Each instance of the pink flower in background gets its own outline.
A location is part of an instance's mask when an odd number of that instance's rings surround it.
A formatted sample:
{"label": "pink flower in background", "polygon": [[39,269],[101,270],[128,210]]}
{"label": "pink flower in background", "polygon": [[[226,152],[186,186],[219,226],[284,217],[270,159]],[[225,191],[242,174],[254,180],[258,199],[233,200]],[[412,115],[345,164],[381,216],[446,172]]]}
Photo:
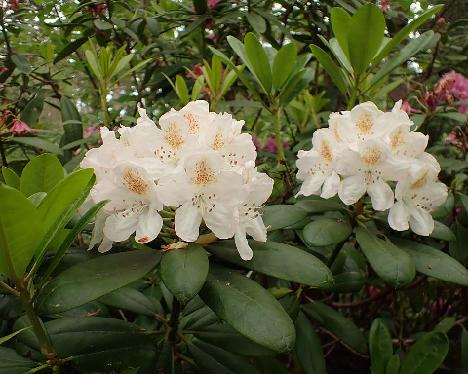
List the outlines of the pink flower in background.
{"label": "pink flower in background", "polygon": [[412,108],[409,102],[407,101],[403,101],[401,107],[402,110],[409,114],[414,113],[421,113],[421,111],[416,109]]}
{"label": "pink flower in background", "polygon": [[258,138],[254,136],[253,135],[252,140],[255,146],[257,152],[258,151],[261,149],[261,144]]}
{"label": "pink flower in background", "polygon": [[208,0],[208,8],[211,9],[212,9],[217,5],[218,1],[219,0]]}
{"label": "pink flower in background", "polygon": [[[440,103],[451,103],[454,101],[464,101],[468,100],[468,79],[461,74],[454,71],[450,71],[442,76],[437,83],[434,90],[436,105]],[[458,107],[458,110],[463,113],[468,113],[468,105],[463,105]]]}
{"label": "pink flower in background", "polygon": [[88,127],[84,129],[84,137],[87,138],[94,134],[95,133],[99,132],[100,128],[99,126],[96,126],[92,127]]}
{"label": "pink flower in background", "polygon": [[27,134],[32,132],[34,130],[31,128],[25,123],[18,119],[15,119],[10,129],[11,133],[18,136],[27,135]]}
{"label": "pink flower in background", "polygon": [[[277,146],[275,138],[271,137],[268,137],[265,142],[264,146],[260,149],[267,152],[276,153],[278,149]],[[283,141],[283,146],[285,149],[289,149],[289,144],[287,141]]]}
{"label": "pink flower in background", "polygon": [[390,8],[390,1],[388,0],[381,0],[380,2],[379,0],[379,5],[381,9],[383,12],[387,12]]}

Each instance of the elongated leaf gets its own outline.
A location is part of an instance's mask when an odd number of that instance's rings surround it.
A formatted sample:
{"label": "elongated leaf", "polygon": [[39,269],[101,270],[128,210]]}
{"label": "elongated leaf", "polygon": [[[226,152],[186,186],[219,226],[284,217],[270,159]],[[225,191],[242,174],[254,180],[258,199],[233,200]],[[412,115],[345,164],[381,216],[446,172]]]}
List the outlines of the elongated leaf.
{"label": "elongated leaf", "polygon": [[342,94],[346,94],[346,87],[344,79],[341,71],[338,66],[337,66],[329,55],[319,47],[312,44],[310,47],[313,54],[317,59],[322,66],[329,75],[333,82],[337,87]]}
{"label": "elongated leaf", "polygon": [[387,363],[385,371],[385,374],[397,374],[399,373],[400,365],[400,357],[396,354],[391,356]]}
{"label": "elongated leaf", "polygon": [[393,347],[391,337],[389,332],[387,328],[383,322],[379,319],[375,319],[372,323],[369,335],[369,347],[371,362],[372,374],[385,374],[387,363],[390,359],[393,353]]}
{"label": "elongated leaf", "polygon": [[[105,372],[109,370],[121,371],[131,366],[140,366],[147,360],[154,360],[154,350],[150,337],[133,325],[126,321],[110,318],[92,317],[94,318],[62,318],[46,322],[45,327],[51,339],[52,344],[57,350],[58,354],[62,357],[73,357],[73,362],[85,372]],[[39,350],[37,339],[31,330],[22,332],[19,336],[19,341],[34,350]],[[22,327],[23,319],[15,327]]]}
{"label": "elongated leaf", "polygon": [[200,291],[208,275],[209,265],[208,257],[206,251],[200,246],[196,244],[190,244],[187,248],[177,249],[164,253],[161,262],[161,277],[164,283],[171,292],[181,303],[185,304]]}
{"label": "elongated leaf", "polygon": [[295,66],[296,62],[297,54],[297,49],[294,43],[290,43],[283,46],[278,52],[273,62],[272,71],[272,82],[274,90],[279,90],[286,81],[293,70]]}
{"label": "elongated leaf", "polygon": [[68,310],[87,303],[96,299],[141,278],[157,265],[160,259],[160,253],[150,250],[137,250],[133,251],[102,256],[75,265],[61,273],[47,285],[41,295],[39,303],[39,312],[45,315],[57,313]]}
{"label": "elongated leaf", "polygon": [[32,159],[24,168],[21,175],[20,184],[20,189],[27,197],[38,192],[45,192],[47,193],[54,188],[57,183],[64,178],[64,170],[57,157],[51,154],[43,154]]}
{"label": "elongated leaf", "polygon": [[63,153],[59,146],[45,139],[37,137],[15,137],[10,140],[13,142],[30,146],[40,149],[44,151],[59,155]]}
{"label": "elongated leaf", "polygon": [[107,305],[126,310],[139,314],[152,317],[156,314],[158,310],[157,307],[149,298],[139,291],[133,288],[129,287],[123,287],[114,291],[99,298],[99,301]]}
{"label": "elongated leaf", "polygon": [[435,34],[431,29],[417,38],[412,40],[404,47],[394,56],[387,61],[377,72],[371,80],[371,84],[374,85],[382,79],[396,68],[406,61],[411,57],[415,56],[418,52],[432,48],[436,44],[440,37],[440,34]]}
{"label": "elongated leaf", "polygon": [[0,274],[16,279],[22,276],[34,255],[37,241],[42,236],[42,229],[39,216],[34,206],[22,193],[15,189],[0,183]]}
{"label": "elongated leaf", "polygon": [[296,345],[295,349],[298,360],[302,369],[305,374],[325,374],[326,370],[325,359],[323,353],[320,339],[315,332],[315,328],[305,315],[301,311],[295,321],[296,333]]}
{"label": "elongated leaf", "polygon": [[216,359],[196,346],[194,345],[189,345],[188,348],[197,366],[201,372],[211,373],[228,374],[234,374],[234,372],[229,369],[216,360]]}
{"label": "elongated leaf", "polygon": [[292,205],[270,205],[264,208],[263,220],[265,225],[270,230],[274,230],[281,229],[286,227],[291,226],[301,221],[307,217],[307,212],[303,209],[299,207]]}
{"label": "elongated leaf", "polygon": [[278,352],[287,352],[293,348],[295,339],[295,332],[293,322],[276,299],[257,283],[239,274],[230,271],[218,269],[212,269],[205,285],[200,294],[205,303],[222,319],[228,323],[236,330],[250,339],[259,344]]}
{"label": "elongated leaf", "polygon": [[335,36],[341,48],[345,55],[349,58],[349,44],[348,39],[351,16],[343,9],[338,7],[334,7],[331,11],[331,19],[332,29]]}
{"label": "elongated leaf", "polygon": [[3,166],[2,167],[2,175],[4,180],[7,185],[16,189],[19,189],[20,183],[20,177],[11,169],[7,167]]}
{"label": "elongated leaf", "polygon": [[398,240],[397,243],[399,247],[407,252],[412,257],[417,271],[434,278],[463,285],[468,286],[468,270],[461,263],[442,251],[426,245],[412,241]]}
{"label": "elongated leaf", "polygon": [[85,42],[89,40],[89,36],[84,36],[86,37],[79,38],[67,44],[57,55],[54,60],[54,64],[58,63],[60,61],[74,52],[82,46]]}
{"label": "elongated leaf", "polygon": [[419,15],[419,17],[414,19],[401,29],[385,46],[374,58],[372,62],[373,65],[376,65],[384,58],[398,45],[405,39],[406,39],[411,32],[428,20],[442,9],[444,5],[440,4],[432,7]]}
{"label": "elongated leaf", "polygon": [[309,244],[315,246],[325,246],[339,243],[347,239],[353,231],[349,221],[340,219],[320,218],[311,222],[305,226],[303,230],[304,240]]}
{"label": "elongated leaf", "polygon": [[418,374],[425,373],[429,374],[434,372],[438,368],[439,368],[448,352],[449,348],[449,344],[447,336],[441,332],[430,332],[418,339],[405,357],[402,363],[400,373],[403,374]]}
{"label": "elongated leaf", "polygon": [[176,84],[175,82],[176,91],[177,95],[182,102],[183,104],[187,104],[189,101],[188,89],[184,80],[180,75],[176,75]]}
{"label": "elongated leaf", "polygon": [[360,353],[367,353],[367,342],[361,330],[351,320],[346,318],[340,313],[336,311],[332,308],[320,302],[316,302],[300,306],[302,310],[311,318],[316,320],[325,328],[341,339],[343,343],[349,346]]}
{"label": "elongated leaf", "polygon": [[362,228],[358,228],[356,232],[356,239],[361,249],[364,253],[375,272],[385,281],[397,287],[408,283],[415,277],[415,266],[410,256],[404,251],[387,240],[383,240],[378,238],[372,233],[366,229]]}
{"label": "elongated leaf", "polygon": [[467,330],[464,328],[462,329],[461,342],[461,355],[462,367],[466,369],[468,369],[468,334]]}
{"label": "elongated leaf", "polygon": [[252,73],[256,76],[265,93],[270,94],[272,86],[272,76],[270,64],[268,58],[264,49],[256,37],[253,33],[249,32],[245,37],[244,42],[245,52],[251,65],[253,69]]}
{"label": "elongated leaf", "polygon": [[0,337],[0,345],[3,344],[8,341],[12,339],[16,336],[23,331],[27,330],[28,329],[32,327],[25,327],[21,329],[3,337]]}
{"label": "elongated leaf", "polygon": [[249,243],[254,252],[254,256],[252,260],[246,261],[242,260],[239,255],[233,241],[228,241],[217,242],[207,247],[207,249],[218,257],[231,263],[266,274],[278,278],[305,284],[314,287],[325,287],[329,285],[334,281],[330,270],[326,267],[324,263],[311,254],[298,248],[287,244],[272,242],[262,243],[251,240]]}
{"label": "elongated leaf", "polygon": [[35,362],[21,356],[14,350],[9,348],[0,347],[0,374],[24,374],[29,370],[37,366]]}
{"label": "elongated leaf", "polygon": [[312,70],[308,68],[303,68],[292,74],[283,87],[279,96],[280,102],[281,105],[285,106],[306,88],[312,80],[313,76]]}
{"label": "elongated leaf", "polygon": [[27,104],[23,109],[21,113],[20,119],[28,125],[31,126],[35,125],[37,123],[41,113],[42,113],[44,104],[44,98],[41,96],[37,96],[30,100]]}
{"label": "elongated leaf", "polygon": [[350,61],[353,68],[358,74],[364,72],[367,68],[370,62],[378,51],[383,40],[385,28],[385,20],[382,12],[376,5],[368,3],[361,6],[352,17],[347,26],[349,29],[347,32]]}

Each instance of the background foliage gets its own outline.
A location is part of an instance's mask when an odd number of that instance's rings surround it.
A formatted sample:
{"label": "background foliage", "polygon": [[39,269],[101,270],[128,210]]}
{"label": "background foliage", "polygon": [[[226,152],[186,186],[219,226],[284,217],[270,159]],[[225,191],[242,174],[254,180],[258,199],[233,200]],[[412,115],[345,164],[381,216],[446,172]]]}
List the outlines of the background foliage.
{"label": "background foliage", "polygon": [[[0,374],[60,370],[67,373],[117,372],[294,373],[423,373],[468,371],[467,295],[468,273],[465,266],[468,260],[467,131],[467,76],[466,1],[381,1],[376,6],[359,1],[168,1],[2,1],[1,17],[2,41],[0,76],[0,147],[3,183],[0,187],[0,348]],[[263,216],[270,229],[268,243],[254,243],[254,260],[243,262],[230,241],[192,244],[187,248],[165,252],[158,249],[174,240],[163,236],[146,247],[129,241],[113,248],[107,256],[86,251],[94,216],[102,206],[82,206],[94,182],[93,171],[76,169],[87,150],[99,144],[98,127],[133,126],[139,104],[155,119],[170,109],[199,98],[209,100],[212,110],[229,112],[247,122],[244,129],[256,137],[260,169],[275,179],[275,189]],[[309,148],[313,131],[326,126],[329,114],[370,99],[387,111],[401,98],[418,130],[430,135],[429,150],[442,165],[441,180],[450,187],[447,203],[433,213],[437,228],[429,238],[388,230],[385,216],[368,209],[367,202],[346,208],[338,199],[296,198],[295,152]],[[453,88],[453,79],[464,87],[465,96]],[[169,230],[173,217],[164,219]],[[462,76],[446,76],[453,70]]]}

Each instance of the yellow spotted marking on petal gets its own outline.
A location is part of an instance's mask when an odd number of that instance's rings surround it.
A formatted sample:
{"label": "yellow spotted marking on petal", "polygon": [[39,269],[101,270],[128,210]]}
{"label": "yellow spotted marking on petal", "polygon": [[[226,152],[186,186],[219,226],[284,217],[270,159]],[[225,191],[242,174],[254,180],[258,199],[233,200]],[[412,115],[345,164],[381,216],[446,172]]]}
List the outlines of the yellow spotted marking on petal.
{"label": "yellow spotted marking on petal", "polygon": [[372,148],[366,151],[362,157],[363,160],[367,165],[372,166],[378,163],[380,160],[382,154],[381,153],[378,149]]}
{"label": "yellow spotted marking on petal", "polygon": [[342,139],[336,127],[335,126],[331,128],[332,133],[335,139],[338,143],[341,143],[342,141]]}
{"label": "yellow spotted marking on petal", "polygon": [[125,186],[131,191],[137,194],[143,195],[148,189],[148,184],[139,176],[137,172],[131,169],[127,169],[123,174],[123,175],[122,179]]}
{"label": "yellow spotted marking on petal", "polygon": [[189,133],[192,134],[196,134],[199,132],[200,126],[198,119],[190,112],[184,114],[184,117],[187,121],[189,125]]}
{"label": "yellow spotted marking on petal", "polygon": [[329,162],[333,160],[333,155],[331,147],[328,141],[324,140],[323,140],[321,144],[320,151],[321,156],[327,161],[329,161]]}
{"label": "yellow spotted marking on petal", "polygon": [[206,160],[202,160],[197,162],[195,167],[194,174],[192,178],[192,182],[197,185],[205,186],[212,183],[216,181],[216,176],[215,171],[211,168]]}
{"label": "yellow spotted marking on petal", "polygon": [[373,122],[371,117],[369,113],[365,113],[363,114],[362,114],[358,121],[356,123],[356,127],[359,134],[363,135],[371,133],[371,131],[373,127]]}
{"label": "yellow spotted marking on petal", "polygon": [[391,137],[391,145],[392,149],[395,149],[405,143],[404,138],[404,132],[402,127],[401,127],[397,129],[397,130]]}
{"label": "yellow spotted marking on petal", "polygon": [[412,189],[416,189],[420,188],[426,184],[427,178],[427,170],[426,172],[412,183],[411,182],[410,188]]}
{"label": "yellow spotted marking on petal", "polygon": [[184,143],[184,140],[182,136],[181,132],[177,124],[175,123],[170,123],[165,133],[165,139],[168,144],[174,149],[179,150]]}
{"label": "yellow spotted marking on petal", "polygon": [[222,132],[219,130],[218,130],[214,138],[213,142],[211,146],[212,149],[217,150],[223,148],[224,144],[224,140]]}

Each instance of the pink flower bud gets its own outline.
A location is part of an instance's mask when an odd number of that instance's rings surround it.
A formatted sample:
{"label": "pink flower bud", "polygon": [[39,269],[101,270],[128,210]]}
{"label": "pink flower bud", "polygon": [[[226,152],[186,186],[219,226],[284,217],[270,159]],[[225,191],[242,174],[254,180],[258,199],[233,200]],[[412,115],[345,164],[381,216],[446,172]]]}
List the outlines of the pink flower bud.
{"label": "pink flower bud", "polygon": [[32,132],[34,130],[31,128],[25,123],[18,119],[15,119],[10,129],[11,133],[18,136],[27,135],[27,134]]}

